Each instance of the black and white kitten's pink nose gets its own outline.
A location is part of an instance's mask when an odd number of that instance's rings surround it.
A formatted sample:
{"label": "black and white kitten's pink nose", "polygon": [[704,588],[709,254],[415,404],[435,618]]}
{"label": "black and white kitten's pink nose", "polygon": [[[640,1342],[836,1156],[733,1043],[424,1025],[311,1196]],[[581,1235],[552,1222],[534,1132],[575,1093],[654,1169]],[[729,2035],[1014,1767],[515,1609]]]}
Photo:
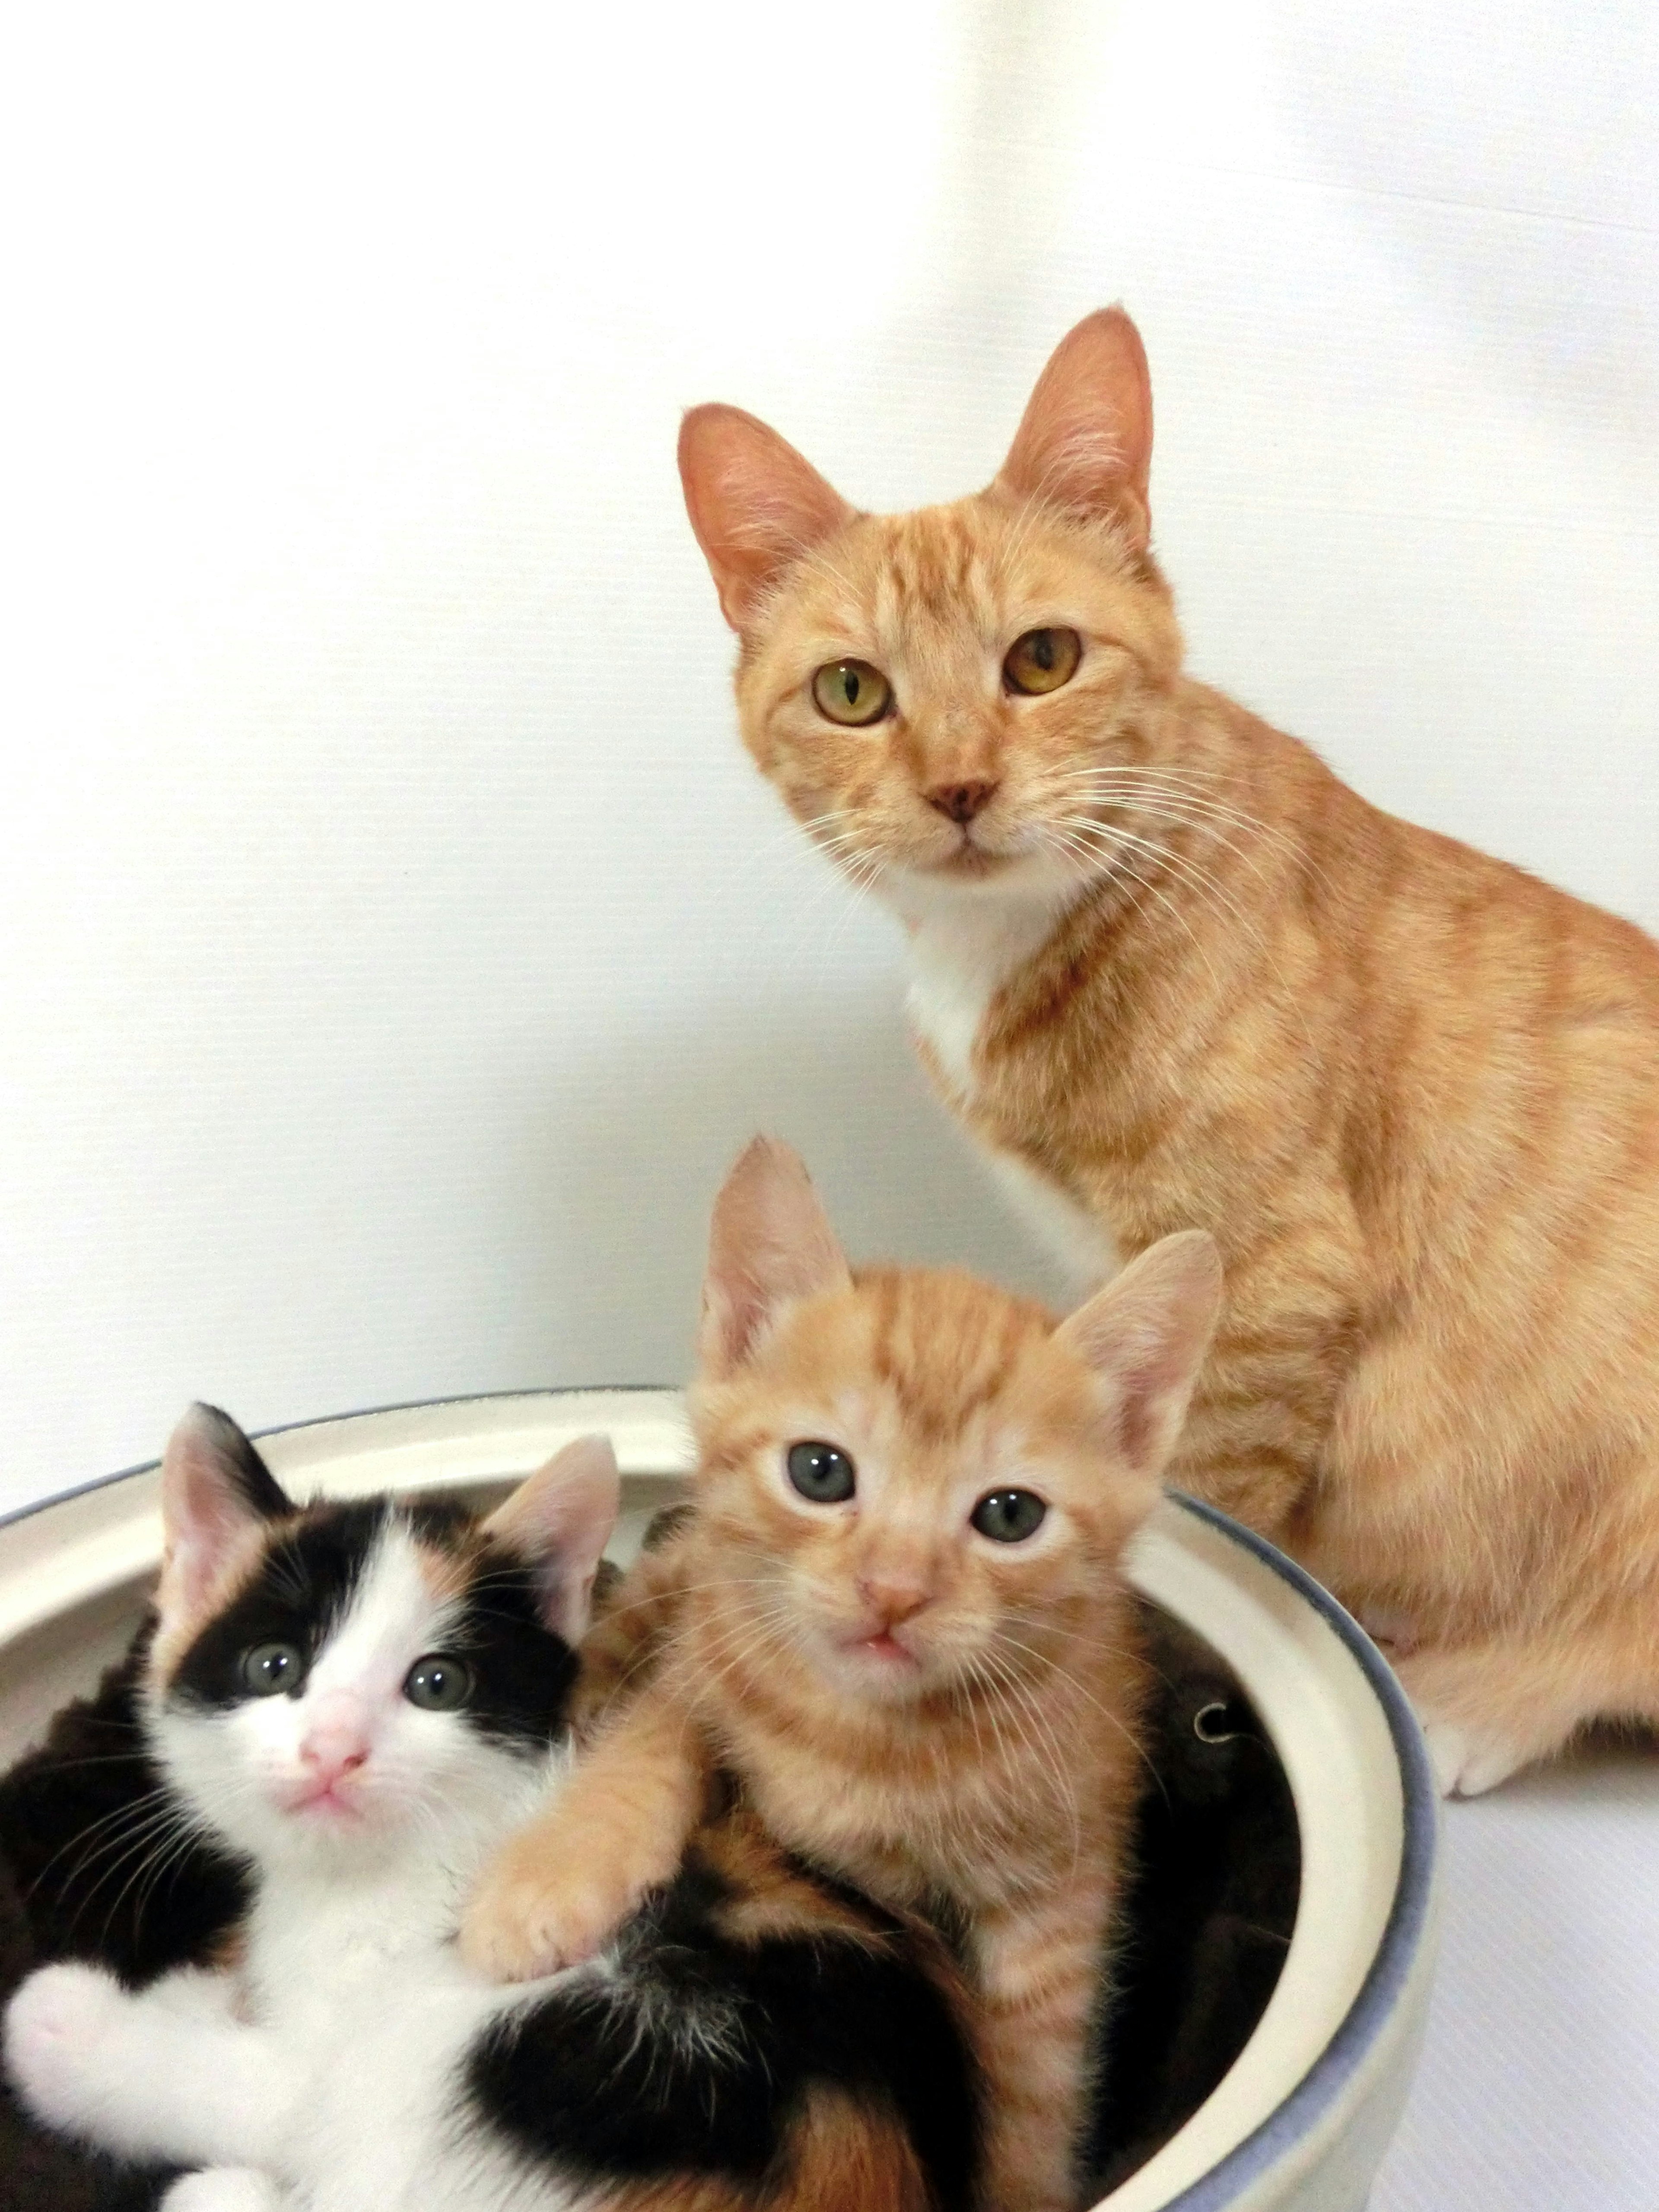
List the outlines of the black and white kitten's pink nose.
{"label": "black and white kitten's pink nose", "polygon": [[303,1786],[295,1802],[301,1807],[325,1801],[341,1802],[352,1780],[368,1762],[372,1747],[363,1717],[354,1711],[336,1708],[319,1714],[307,1724],[299,1747],[298,1757]]}

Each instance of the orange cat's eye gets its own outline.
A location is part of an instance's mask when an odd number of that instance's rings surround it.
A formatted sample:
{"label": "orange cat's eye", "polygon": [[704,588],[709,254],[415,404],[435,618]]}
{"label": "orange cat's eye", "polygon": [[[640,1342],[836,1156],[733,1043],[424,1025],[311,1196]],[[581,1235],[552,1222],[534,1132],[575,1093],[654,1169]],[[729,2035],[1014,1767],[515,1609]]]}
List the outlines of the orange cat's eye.
{"label": "orange cat's eye", "polygon": [[1043,629],[1029,631],[1018,639],[1005,659],[1003,672],[1010,689],[1024,694],[1041,694],[1057,690],[1072,678],[1080,662],[1082,646],[1078,633],[1069,629]]}
{"label": "orange cat's eye", "polygon": [[836,1445],[818,1439],[794,1443],[787,1451],[786,1463],[791,1486],[803,1497],[816,1504],[840,1504],[853,1497],[856,1487],[855,1467],[850,1456]]}
{"label": "orange cat's eye", "polygon": [[972,1526],[981,1534],[999,1543],[1019,1543],[1035,1533],[1047,1516],[1047,1503],[1036,1493],[1017,1488],[992,1492],[980,1499],[969,1518]]}
{"label": "orange cat's eye", "polygon": [[811,692],[816,707],[830,720],[843,726],[864,726],[878,720],[888,711],[893,696],[885,676],[870,664],[854,658],[821,666],[812,678]]}

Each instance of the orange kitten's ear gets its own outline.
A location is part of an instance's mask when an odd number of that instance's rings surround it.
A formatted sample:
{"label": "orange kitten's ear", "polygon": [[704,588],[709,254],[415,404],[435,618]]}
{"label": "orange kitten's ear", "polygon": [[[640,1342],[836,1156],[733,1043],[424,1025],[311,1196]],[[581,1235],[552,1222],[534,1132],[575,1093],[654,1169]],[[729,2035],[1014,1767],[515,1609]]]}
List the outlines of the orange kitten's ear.
{"label": "orange kitten's ear", "polygon": [[851,1285],[851,1272],[798,1154],[779,1141],[758,1136],[749,1146],[727,1178],[714,1206],[699,1341],[699,1357],[707,1373],[723,1376],[742,1363],[781,1308],[793,1299]]}
{"label": "orange kitten's ear", "polygon": [[1138,1471],[1158,1476],[1176,1443],[1193,1389],[1219,1316],[1222,1291],[1221,1266],[1214,1240],[1205,1231],[1174,1234],[1152,1245],[1059,1327],[1055,1340],[1069,1346],[1112,1387],[1119,1409],[1121,1445],[1125,1456]]}
{"label": "orange kitten's ear", "polygon": [[607,1437],[593,1435],[575,1439],[518,1486],[483,1523],[484,1532],[535,1569],[543,1621],[574,1647],[587,1627],[594,1578],[619,1509],[620,1480],[613,1449]]}
{"label": "orange kitten's ear", "polygon": [[695,407],[685,416],[679,438],[678,461],[689,517],[715,580],[723,613],[732,628],[741,632],[774,580],[798,557],[854,517],[854,511],[793,447],[758,419],[732,406],[714,404]]}
{"label": "orange kitten's ear", "polygon": [[1150,538],[1149,477],[1152,436],[1152,392],[1146,355],[1136,327],[1120,306],[1087,316],[1062,340],[1040,377],[993,490],[1094,514],[1111,514],[1127,530],[1137,552],[1145,552]]}
{"label": "orange kitten's ear", "polygon": [[220,1408],[198,1402],[182,1418],[168,1440],[162,1463],[161,1491],[165,1551],[157,1602],[164,1615],[191,1615],[204,1603],[232,1552],[248,1534],[295,1510],[246,1433]]}

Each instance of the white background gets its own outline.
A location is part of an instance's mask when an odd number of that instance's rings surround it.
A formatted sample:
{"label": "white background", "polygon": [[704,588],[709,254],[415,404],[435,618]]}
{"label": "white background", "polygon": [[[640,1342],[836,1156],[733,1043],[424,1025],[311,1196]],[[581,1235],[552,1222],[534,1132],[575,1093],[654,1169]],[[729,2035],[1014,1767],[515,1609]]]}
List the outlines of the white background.
{"label": "white background", "polygon": [[[1656,924],[1659,18],[1650,0],[1396,0],[1389,6],[1104,4],[1104,0],[713,0],[708,7],[17,9],[0,60],[3,285],[0,761],[0,1509],[152,1454],[188,1396],[217,1397],[253,1426],[391,1401],[542,1382],[676,1380],[684,1371],[707,1201],[727,1158],[757,1125],[802,1145],[855,1249],[963,1260],[1042,1280],[906,1058],[896,933],[804,853],[731,736],[726,632],[680,510],[672,450],[679,409],[718,396],[766,415],[866,505],[951,497],[992,474],[1046,352],[1078,315],[1121,296],[1142,324],[1158,395],[1155,526],[1200,672],[1313,741],[1364,792]],[[1470,2113],[1458,2093],[1478,2025],[1424,2077],[1444,2125],[1397,2153],[1385,2207],[1515,2205],[1516,2178],[1483,2152],[1438,2182]],[[1652,2206],[1655,2167],[1604,2113],[1625,2172],[1528,2159],[1523,2108],[1505,2138],[1559,2212],[1571,2169],[1595,2206]],[[1453,1823],[1467,1867],[1521,1865],[1497,1811]],[[1598,1896],[1652,1898],[1615,1854]],[[1584,2079],[1628,2079],[1611,2045]]]}
{"label": "white background", "polygon": [[0,1508],[151,1454],[189,1395],[214,1395],[253,1425],[407,1398],[538,1382],[677,1380],[684,1370],[707,1201],[729,1156],[757,1125],[800,1143],[856,1248],[1039,1272],[909,1066],[898,1017],[898,937],[802,849],[732,737],[726,635],[680,507],[672,445],[684,404],[723,396],[772,418],[860,503],[896,507],[960,494],[991,475],[1048,349],[1082,312],[1121,296],[1146,332],[1158,395],[1155,522],[1200,671],[1316,743],[1367,793],[1659,923],[1655,740],[1659,71],[1651,5],[1411,0],[1390,8],[1105,5],[1099,0],[847,0],[835,7],[18,9],[0,65],[0,208],[5,210],[0,835]]}

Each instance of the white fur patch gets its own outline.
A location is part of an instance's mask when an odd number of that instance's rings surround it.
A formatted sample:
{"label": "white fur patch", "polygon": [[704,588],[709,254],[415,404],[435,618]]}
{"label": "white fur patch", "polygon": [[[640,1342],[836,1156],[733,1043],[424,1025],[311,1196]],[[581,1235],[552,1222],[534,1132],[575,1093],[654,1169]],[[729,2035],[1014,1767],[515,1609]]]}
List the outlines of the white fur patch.
{"label": "white fur patch", "polygon": [[1060,896],[1004,894],[988,887],[970,891],[912,887],[898,894],[897,903],[911,927],[912,979],[908,1002],[912,1024],[933,1050],[946,1081],[968,1097],[975,1088],[973,1057],[985,1016],[996,991],[1048,940],[1066,903]]}
{"label": "white fur patch", "polygon": [[1118,1272],[1122,1261],[1107,1224],[1069,1196],[1060,1186],[1027,1162],[1008,1152],[987,1147],[981,1155],[1011,1206],[1059,1261],[1074,1295],[1079,1298],[1098,1288]]}

